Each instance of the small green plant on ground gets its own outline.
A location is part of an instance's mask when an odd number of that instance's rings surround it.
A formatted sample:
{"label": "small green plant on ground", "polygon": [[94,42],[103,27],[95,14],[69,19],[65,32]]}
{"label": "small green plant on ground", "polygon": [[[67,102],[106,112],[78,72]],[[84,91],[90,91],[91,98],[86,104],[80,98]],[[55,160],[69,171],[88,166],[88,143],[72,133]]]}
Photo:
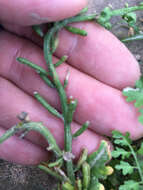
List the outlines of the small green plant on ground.
{"label": "small green plant on ground", "polygon": [[[103,190],[104,188],[126,190],[140,190],[143,186],[143,161],[141,160],[143,153],[143,143],[138,149],[133,145],[128,133],[124,136],[119,131],[114,131],[113,134],[115,149],[112,153],[113,158],[109,166],[108,164],[111,159],[111,154],[108,143],[104,140],[102,141],[98,150],[89,155],[88,150],[84,149],[77,163],[72,162],[75,157],[72,152],[72,141],[83,133],[88,128],[89,122],[85,122],[81,128],[73,134],[71,131],[71,125],[74,113],[77,106],[77,100],[71,97],[67,97],[65,90],[65,88],[68,84],[68,77],[65,78],[64,84],[61,83],[56,72],[56,67],[60,66],[67,58],[67,56],[63,56],[56,64],[53,65],[52,56],[58,45],[58,41],[57,36],[59,31],[64,28],[70,32],[80,35],[86,36],[87,32],[83,30],[69,26],[69,24],[77,22],[95,20],[104,27],[108,29],[112,28],[110,20],[113,16],[121,16],[125,22],[137,32],[138,32],[138,28],[135,26],[136,18],[134,11],[143,10],[143,4],[139,4],[138,6],[132,7],[127,6],[123,9],[113,10],[107,7],[99,14],[85,15],[87,8],[83,9],[79,14],[74,17],[53,23],[49,31],[45,34],[40,26],[32,26],[36,33],[44,39],[44,56],[48,68],[48,72],[39,66],[24,58],[18,56],[17,61],[35,69],[46,84],[52,88],[56,89],[60,99],[62,109],[61,113],[49,104],[38,92],[34,92],[35,98],[52,114],[63,121],[64,129],[64,150],[61,150],[51,132],[40,122],[34,122],[29,120],[25,111],[19,115],[20,122],[7,131],[0,139],[0,144],[13,135],[21,131],[22,135],[19,137],[24,137],[29,131],[33,130],[38,132],[44,136],[49,145],[47,150],[52,152],[53,154],[52,160],[41,163],[38,167],[54,177],[59,181],[57,189],[61,190]],[[136,83],[137,89],[124,89],[123,94],[128,97],[128,101],[136,100],[135,106],[140,107],[143,105],[142,90],[143,86],[142,79]],[[118,176],[122,180],[125,175],[125,180],[116,181]],[[143,123],[142,115],[138,120]],[[113,168],[116,168],[113,175]],[[127,160],[130,156],[131,160]],[[117,158],[120,158],[120,162]],[[110,178],[106,178],[110,175]],[[142,114],[142,109],[140,111]]]}

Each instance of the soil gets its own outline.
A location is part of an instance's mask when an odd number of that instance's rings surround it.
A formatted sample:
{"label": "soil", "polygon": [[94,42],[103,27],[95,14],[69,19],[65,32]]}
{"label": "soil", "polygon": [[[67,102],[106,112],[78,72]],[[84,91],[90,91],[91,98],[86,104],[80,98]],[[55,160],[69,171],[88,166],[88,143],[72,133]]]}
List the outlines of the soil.
{"label": "soil", "polygon": [[[52,179],[52,178],[35,167],[32,166],[30,167],[19,165],[12,163],[10,163],[6,161],[0,160],[0,190],[49,190],[53,189],[56,184],[55,179]],[[89,12],[94,12],[96,9],[96,13],[97,12],[101,11],[104,7],[110,4],[115,8],[123,7],[125,3],[125,1],[123,0],[113,0],[115,1],[109,0],[90,0],[89,3],[89,8],[90,6]],[[143,46],[142,41],[138,41],[136,42],[128,43],[127,46],[139,61],[143,62]],[[121,38],[128,35],[127,34],[128,30],[124,28],[123,29],[120,25],[116,25],[112,31],[117,37]],[[126,0],[129,4],[130,5],[134,5],[139,3],[143,1],[140,0]],[[112,22],[115,23],[117,22],[119,18],[115,18]],[[143,13],[139,12],[138,14],[143,18]]]}

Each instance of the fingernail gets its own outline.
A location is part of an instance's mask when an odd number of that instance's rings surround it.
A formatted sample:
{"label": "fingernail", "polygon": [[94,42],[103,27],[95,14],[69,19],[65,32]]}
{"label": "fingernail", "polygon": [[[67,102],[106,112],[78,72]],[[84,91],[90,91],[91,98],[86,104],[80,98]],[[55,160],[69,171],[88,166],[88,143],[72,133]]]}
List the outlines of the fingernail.
{"label": "fingernail", "polygon": [[35,13],[31,13],[30,15],[33,19],[39,21],[37,22],[41,21],[46,22],[50,22],[52,21],[48,18],[50,17],[41,17],[39,14]]}

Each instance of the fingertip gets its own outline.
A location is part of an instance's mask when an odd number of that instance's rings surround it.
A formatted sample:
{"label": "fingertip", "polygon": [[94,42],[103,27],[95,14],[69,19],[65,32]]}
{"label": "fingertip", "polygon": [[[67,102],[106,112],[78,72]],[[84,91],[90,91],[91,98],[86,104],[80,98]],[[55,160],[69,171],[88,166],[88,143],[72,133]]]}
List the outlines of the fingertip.
{"label": "fingertip", "polygon": [[[21,1],[15,0],[12,2],[6,1],[1,4],[0,9],[0,19],[3,24],[5,23],[21,25],[22,26],[27,26],[37,24],[46,23],[48,22],[61,20],[75,15],[83,8],[87,5],[87,0],[74,0],[70,1],[64,0],[58,1],[60,0],[41,0],[37,1],[33,0],[29,0]],[[21,11],[16,11],[19,10]]]}
{"label": "fingertip", "polygon": [[56,21],[63,20],[63,19],[71,17],[79,13],[87,4],[87,0],[71,0],[73,1],[62,0],[62,2],[57,0],[49,2],[49,6],[48,3],[43,3],[43,7],[41,3],[41,8],[40,10],[32,11],[30,13],[30,19],[33,24],[39,24],[43,23]]}
{"label": "fingertip", "polygon": [[[43,149],[41,147],[31,143],[32,142],[27,141],[22,139],[22,140],[16,136],[12,136],[12,137],[8,139],[0,145],[0,158],[1,158],[8,161],[13,162],[20,164],[27,165],[36,165],[40,163],[42,161],[46,161],[48,158],[48,153]],[[6,132],[7,131],[2,128],[0,128],[0,136]]]}

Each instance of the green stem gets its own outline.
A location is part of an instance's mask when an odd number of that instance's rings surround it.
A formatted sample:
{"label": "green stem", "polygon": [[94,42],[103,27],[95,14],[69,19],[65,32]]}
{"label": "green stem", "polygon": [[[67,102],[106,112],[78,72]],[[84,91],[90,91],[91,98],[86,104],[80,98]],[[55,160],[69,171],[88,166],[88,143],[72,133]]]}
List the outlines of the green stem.
{"label": "green stem", "polygon": [[50,46],[50,41],[54,32],[54,28],[53,28],[45,35],[44,42],[44,53],[45,59],[49,69],[50,75],[52,76],[54,84],[59,93],[60,98],[61,102],[62,110],[64,118],[66,118],[67,108],[67,98],[63,87],[55,70],[54,64],[53,64],[52,60],[52,56]]}
{"label": "green stem", "polygon": [[70,26],[65,26],[65,29],[70,32],[74,34],[77,34],[83,36],[87,36],[87,32],[85,30],[81,30],[81,29]]}
{"label": "green stem", "polygon": [[42,36],[43,38],[44,34],[42,30],[41,25],[33,25],[32,28],[41,38]]}
{"label": "green stem", "polygon": [[[54,83],[55,86],[59,94],[61,102],[63,116],[65,121],[66,121],[66,117],[68,108],[67,103],[67,97],[63,87],[55,70],[55,68],[52,62],[52,55],[50,49],[50,41],[52,38],[53,33],[56,31],[54,27],[53,29],[52,29],[45,35],[44,42],[44,53],[45,59],[47,63],[50,73],[52,76]],[[70,126],[67,126],[65,122],[64,121],[65,125],[64,124],[65,132],[65,145],[67,144],[66,148],[65,149],[66,152],[71,152],[72,148],[72,139],[71,135]],[[72,160],[67,162],[66,163],[66,164],[68,176],[72,183],[74,183],[74,176]]]}
{"label": "green stem", "polygon": [[34,95],[37,100],[48,110],[51,114],[63,120],[63,116],[53,107],[49,104],[48,103],[38,92],[34,92]]}
{"label": "green stem", "polygon": [[51,149],[56,155],[58,157],[62,156],[62,152],[56,142],[56,141],[51,133],[48,129],[48,128],[43,125],[42,123],[38,122],[31,122],[27,123],[19,124],[13,127],[6,131],[6,133],[0,137],[0,144],[2,143],[10,137],[17,133],[19,131],[23,131],[28,130],[26,131],[31,131],[31,130],[39,132],[44,138],[45,136],[45,138],[49,144],[49,146]]}
{"label": "green stem", "polygon": [[55,88],[55,87],[48,77],[45,75],[41,73],[39,73],[39,74],[41,78],[42,80],[43,78],[43,80],[49,87],[54,88]]}
{"label": "green stem", "polygon": [[[65,151],[68,152],[72,152],[72,141],[71,128],[70,124],[65,123],[64,126],[64,135],[65,143],[64,141],[65,147]],[[73,166],[72,160],[68,161],[66,163],[67,170],[67,174],[73,185],[74,183],[75,185],[75,178]]]}
{"label": "green stem", "polygon": [[116,16],[121,15],[121,16],[129,13],[132,12],[136,11],[143,10],[143,6],[133,6],[135,7],[130,7],[116,10],[112,10],[111,12],[112,16]]}
{"label": "green stem", "polygon": [[19,131],[17,128],[17,126],[13,126],[13,127],[6,131],[0,138],[0,144],[1,144],[10,137],[12,136]]}
{"label": "green stem", "polygon": [[127,142],[133,156],[137,166],[137,170],[138,169],[141,180],[143,183],[143,175],[142,170],[139,163],[135,152],[134,151],[134,150],[131,145]]}
{"label": "green stem", "polygon": [[49,76],[49,73],[41,67],[35,64],[30,61],[27,60],[27,59],[20,57],[19,58],[18,56],[17,61],[23,64],[27,65],[32,68],[45,75]]}
{"label": "green stem", "polygon": [[44,171],[50,175],[54,177],[62,182],[64,181],[64,178],[55,172],[43,165],[38,165],[38,168]]}
{"label": "green stem", "polygon": [[54,64],[54,67],[57,67],[67,60],[68,56],[64,55],[66,56],[62,56],[58,62]]}
{"label": "green stem", "polygon": [[[63,87],[56,72],[54,65],[52,61],[51,43],[53,39],[53,36],[60,30],[66,26],[67,24],[77,22],[91,20],[95,19],[95,15],[96,17],[95,13],[94,15],[90,15],[78,16],[67,19],[61,22],[57,22],[51,30],[45,35],[44,40],[44,54],[45,60],[47,64],[50,74],[52,77],[54,84],[59,94],[59,96],[61,101],[62,113],[64,118],[64,122],[65,136],[64,134],[65,140],[65,151],[68,152],[72,152],[72,139],[71,128],[70,124],[67,120],[67,114],[70,116],[74,115],[72,114],[70,115],[68,111],[67,97]],[[73,184],[75,183],[75,178],[74,173],[72,160],[66,162],[68,176]],[[69,120],[70,118],[68,116],[68,118]]]}
{"label": "green stem", "polygon": [[85,132],[88,127],[90,123],[89,121],[88,121],[84,123],[80,129],[75,132],[72,136],[74,138],[78,137],[79,136],[84,132]]}
{"label": "green stem", "polygon": [[133,41],[138,40],[143,40],[143,34],[140,34],[133,36],[123,39],[122,42],[124,42],[124,43]]}

